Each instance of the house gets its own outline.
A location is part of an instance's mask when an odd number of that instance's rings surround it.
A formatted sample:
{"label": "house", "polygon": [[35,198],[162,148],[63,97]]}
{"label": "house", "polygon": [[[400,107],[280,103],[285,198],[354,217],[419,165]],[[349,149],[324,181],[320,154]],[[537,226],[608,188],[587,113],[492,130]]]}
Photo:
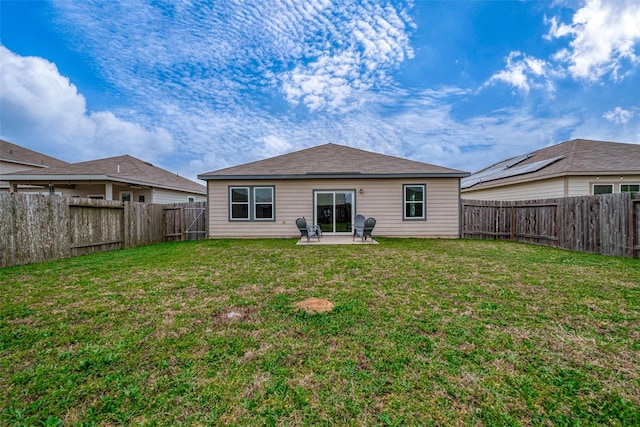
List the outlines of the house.
{"label": "house", "polygon": [[[2,175],[32,169],[42,169],[52,167],[60,167],[69,164],[63,161],[0,139],[0,175]],[[5,181],[0,181],[0,192],[6,192],[10,190],[9,182]],[[28,186],[21,188],[27,190]]]}
{"label": "house", "polygon": [[640,144],[633,144],[579,139],[575,139],[502,161],[472,174],[461,181],[462,197],[466,199],[489,200],[522,200],[566,197],[640,191]]}
{"label": "house", "polygon": [[308,222],[320,225],[324,234],[352,234],[351,225],[356,214],[377,218],[374,235],[396,237],[430,237],[453,238],[459,237],[459,193],[460,179],[469,175],[465,172],[335,144],[326,144],[318,146],[254,162],[201,174],[197,177],[207,182],[209,218],[209,237],[290,237],[299,235],[295,221],[299,217],[306,217]]}
{"label": "house", "polygon": [[10,191],[53,194],[66,196],[99,199],[159,203],[157,204],[206,201],[206,187],[190,180],[128,155],[42,168],[35,168],[6,174],[2,172],[0,179],[10,182]]}

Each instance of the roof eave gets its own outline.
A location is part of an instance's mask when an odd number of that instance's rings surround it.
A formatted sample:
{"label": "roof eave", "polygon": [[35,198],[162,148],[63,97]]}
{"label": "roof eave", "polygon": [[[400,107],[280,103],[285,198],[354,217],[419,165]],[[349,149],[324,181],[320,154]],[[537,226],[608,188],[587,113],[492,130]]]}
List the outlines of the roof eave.
{"label": "roof eave", "polygon": [[471,174],[467,172],[448,172],[444,173],[405,173],[383,174],[326,173],[320,174],[298,174],[276,175],[198,175],[198,179],[207,181],[212,180],[280,180],[335,179],[361,179],[416,178],[464,178]]}

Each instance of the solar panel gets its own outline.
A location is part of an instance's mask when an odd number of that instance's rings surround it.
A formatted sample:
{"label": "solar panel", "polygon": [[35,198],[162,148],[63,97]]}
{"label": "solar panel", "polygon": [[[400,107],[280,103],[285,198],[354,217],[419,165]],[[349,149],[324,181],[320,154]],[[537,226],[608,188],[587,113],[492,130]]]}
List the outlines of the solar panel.
{"label": "solar panel", "polygon": [[469,188],[480,183],[534,172],[542,169],[547,166],[564,158],[566,156],[560,156],[535,162],[529,164],[517,166],[517,165],[531,156],[531,154],[519,156],[497,164],[461,180],[461,188]]}

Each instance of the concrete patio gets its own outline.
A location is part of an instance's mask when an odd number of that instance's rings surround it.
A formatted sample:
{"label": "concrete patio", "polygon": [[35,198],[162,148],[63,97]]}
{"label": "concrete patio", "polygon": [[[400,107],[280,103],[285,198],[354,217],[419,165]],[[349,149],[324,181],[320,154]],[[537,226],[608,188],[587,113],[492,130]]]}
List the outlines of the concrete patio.
{"label": "concrete patio", "polygon": [[379,244],[373,238],[369,238],[364,242],[358,237],[354,240],[352,235],[328,235],[326,234],[321,237],[320,242],[316,237],[312,237],[308,244],[306,237],[302,237],[302,238],[298,240],[297,245],[311,246],[312,245],[334,245],[357,244],[361,245],[364,244]]}

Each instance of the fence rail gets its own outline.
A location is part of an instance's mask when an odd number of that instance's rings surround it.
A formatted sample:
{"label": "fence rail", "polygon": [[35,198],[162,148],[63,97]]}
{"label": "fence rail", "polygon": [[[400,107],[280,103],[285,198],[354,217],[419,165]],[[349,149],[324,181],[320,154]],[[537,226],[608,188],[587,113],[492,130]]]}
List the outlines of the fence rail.
{"label": "fence rail", "polygon": [[[0,201],[0,267],[37,262],[158,243],[165,241],[205,238],[206,202],[187,203],[167,205],[148,203],[109,201],[11,193],[1,193]],[[172,217],[172,211],[184,212],[178,217]],[[175,236],[167,237],[173,230],[179,230]]]}
{"label": "fence rail", "polygon": [[522,201],[497,201],[461,200],[462,238],[479,238],[517,241],[557,247],[577,251],[636,258],[640,255],[640,199],[628,193],[605,195]]}

